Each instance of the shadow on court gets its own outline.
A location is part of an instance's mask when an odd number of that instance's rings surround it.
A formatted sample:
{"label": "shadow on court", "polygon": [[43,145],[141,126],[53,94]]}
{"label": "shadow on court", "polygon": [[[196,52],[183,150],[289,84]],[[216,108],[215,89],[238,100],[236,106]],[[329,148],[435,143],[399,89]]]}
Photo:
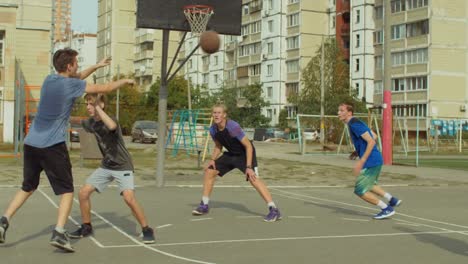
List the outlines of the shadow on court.
{"label": "shadow on court", "polygon": [[[392,191],[397,191],[406,202],[397,210],[397,215],[385,221],[371,220],[372,215],[379,210],[368,205],[353,195],[350,188],[317,189],[313,188],[273,189],[272,193],[275,201],[280,207],[284,219],[274,223],[265,223],[262,218],[267,212],[266,205],[255,190],[249,187],[215,188],[210,204],[210,213],[199,217],[192,216],[191,212],[199,203],[201,196],[201,187],[174,187],[158,188],[148,186],[138,188],[137,199],[144,209],[150,225],[156,229],[157,244],[143,245],[139,236],[141,230],[130,210],[118,194],[118,189],[110,188],[102,194],[92,196],[92,221],[95,232],[93,237],[71,241],[77,252],[70,254],[63,254],[48,244],[56,218],[56,206],[59,200],[49,187],[43,187],[24,205],[13,219],[7,233],[7,243],[0,245],[2,263],[26,264],[39,260],[49,263],[60,263],[81,264],[86,259],[99,263],[125,264],[132,263],[273,263],[341,263],[354,264],[369,263],[369,259],[378,259],[382,264],[413,263],[416,258],[419,263],[465,263],[468,256],[468,228],[465,217],[468,213],[465,202],[468,186],[454,187],[449,186],[433,188],[415,187],[393,187]],[[70,221],[65,228],[72,232],[81,221],[78,203],[74,203]],[[4,208],[17,189],[0,187],[0,208]],[[389,252],[393,253],[391,258],[380,258]],[[447,197],[447,199],[434,199],[434,197]]]}

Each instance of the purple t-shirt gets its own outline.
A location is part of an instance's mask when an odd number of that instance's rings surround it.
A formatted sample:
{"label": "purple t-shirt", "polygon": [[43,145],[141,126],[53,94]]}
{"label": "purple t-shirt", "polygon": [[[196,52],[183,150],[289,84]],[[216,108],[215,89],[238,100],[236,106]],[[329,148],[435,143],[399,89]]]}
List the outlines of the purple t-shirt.
{"label": "purple t-shirt", "polygon": [[227,120],[226,125],[223,131],[218,130],[217,124],[213,124],[210,128],[210,134],[213,140],[217,141],[231,153],[237,155],[241,155],[245,154],[245,149],[241,142],[241,141],[245,136],[244,132],[238,123],[232,120]]}
{"label": "purple t-shirt", "polygon": [[53,74],[46,77],[41,89],[40,100],[37,113],[33,121],[28,134],[25,139],[24,143],[33,147],[42,148],[48,147],[65,141],[69,118],[76,98],[80,97],[84,94],[86,86],[86,81],[75,78],[68,78],[57,74]]}

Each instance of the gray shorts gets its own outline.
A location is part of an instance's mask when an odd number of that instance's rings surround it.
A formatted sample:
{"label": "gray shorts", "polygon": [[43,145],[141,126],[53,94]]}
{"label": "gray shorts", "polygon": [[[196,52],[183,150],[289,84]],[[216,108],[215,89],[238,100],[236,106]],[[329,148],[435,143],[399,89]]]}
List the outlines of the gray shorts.
{"label": "gray shorts", "polygon": [[118,185],[121,193],[125,190],[134,190],[134,180],[133,171],[119,171],[106,169],[102,168],[98,168],[90,175],[86,181],[86,183],[91,185],[95,187],[98,192],[103,192],[110,183],[115,180]]}

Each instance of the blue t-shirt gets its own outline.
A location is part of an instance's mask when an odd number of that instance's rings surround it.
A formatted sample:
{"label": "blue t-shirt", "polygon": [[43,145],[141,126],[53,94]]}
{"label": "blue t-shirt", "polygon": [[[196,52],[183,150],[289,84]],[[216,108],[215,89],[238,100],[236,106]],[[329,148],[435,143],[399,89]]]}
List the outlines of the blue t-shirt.
{"label": "blue t-shirt", "polygon": [[[353,143],[358,154],[361,159],[367,147],[367,142],[361,137],[365,132],[369,132],[370,136],[373,137],[372,133],[368,126],[364,122],[354,117],[348,121],[348,125]],[[377,145],[375,145],[372,150],[367,160],[363,166],[363,168],[375,167],[383,164],[383,160],[382,156],[380,152],[377,148]]]}
{"label": "blue t-shirt", "polygon": [[42,148],[48,147],[66,141],[66,133],[70,116],[75,99],[83,95],[86,87],[86,81],[75,78],[69,78],[56,74],[47,76],[41,88],[40,99],[37,113],[33,121],[28,134],[25,139],[24,143],[33,147]]}

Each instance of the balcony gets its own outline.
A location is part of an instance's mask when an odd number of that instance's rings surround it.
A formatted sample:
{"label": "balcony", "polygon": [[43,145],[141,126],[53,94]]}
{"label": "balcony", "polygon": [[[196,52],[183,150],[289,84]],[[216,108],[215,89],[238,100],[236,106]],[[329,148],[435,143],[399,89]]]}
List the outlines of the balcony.
{"label": "balcony", "polygon": [[153,34],[143,34],[145,35],[138,36],[137,39],[137,43],[140,44],[146,42],[154,42],[154,38]]}
{"label": "balcony", "polygon": [[154,55],[153,50],[145,50],[147,51],[143,51],[141,52],[135,53],[135,59],[136,61],[140,60],[149,59],[153,59]]}

